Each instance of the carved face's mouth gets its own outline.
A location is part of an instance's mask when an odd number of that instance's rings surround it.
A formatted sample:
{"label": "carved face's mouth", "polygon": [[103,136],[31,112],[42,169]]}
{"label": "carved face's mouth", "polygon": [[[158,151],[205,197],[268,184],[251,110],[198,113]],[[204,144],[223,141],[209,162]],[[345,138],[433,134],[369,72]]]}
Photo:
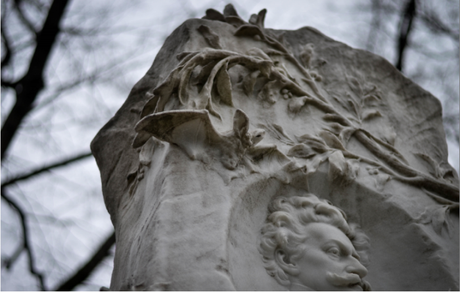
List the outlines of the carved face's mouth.
{"label": "carved face's mouth", "polygon": [[348,290],[352,290],[363,291],[362,283],[361,279],[358,275],[353,273],[340,275],[333,273],[328,272],[327,276],[327,280],[333,285],[337,287],[342,287]]}

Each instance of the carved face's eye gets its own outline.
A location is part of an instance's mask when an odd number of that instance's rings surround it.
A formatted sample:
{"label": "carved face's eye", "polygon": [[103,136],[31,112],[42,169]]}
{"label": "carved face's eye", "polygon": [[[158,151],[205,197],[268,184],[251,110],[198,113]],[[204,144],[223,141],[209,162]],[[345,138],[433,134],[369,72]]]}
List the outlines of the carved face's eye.
{"label": "carved face's eye", "polygon": [[336,257],[340,256],[340,250],[336,247],[332,247],[328,249],[327,252],[328,254]]}

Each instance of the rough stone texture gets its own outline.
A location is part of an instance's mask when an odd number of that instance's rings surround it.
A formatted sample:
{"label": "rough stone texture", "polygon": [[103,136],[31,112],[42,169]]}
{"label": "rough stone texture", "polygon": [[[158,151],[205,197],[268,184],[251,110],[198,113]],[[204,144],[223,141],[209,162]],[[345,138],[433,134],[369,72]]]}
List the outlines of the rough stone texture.
{"label": "rough stone texture", "polygon": [[168,37],[149,71],[134,87],[125,103],[116,114],[98,133],[91,146],[101,172],[104,199],[116,231],[117,245],[111,290],[285,290],[264,269],[257,245],[258,236],[267,214],[267,205],[275,196],[303,196],[307,191],[328,200],[346,212],[349,221],[358,223],[371,240],[368,280],[374,290],[458,290],[459,259],[458,176],[447,162],[447,149],[441,117],[441,105],[437,99],[404,76],[383,58],[332,40],[309,26],[295,31],[263,29],[264,12],[252,17],[252,23],[243,22],[228,6],[223,15],[208,9],[206,19],[188,19]]}

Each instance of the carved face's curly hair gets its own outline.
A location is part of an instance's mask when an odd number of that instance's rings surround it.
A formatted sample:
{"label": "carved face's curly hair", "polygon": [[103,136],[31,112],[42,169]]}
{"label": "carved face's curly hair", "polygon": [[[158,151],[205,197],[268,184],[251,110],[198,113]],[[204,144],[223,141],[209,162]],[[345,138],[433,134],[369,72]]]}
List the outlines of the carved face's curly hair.
{"label": "carved face's curly hair", "polygon": [[[285,272],[275,261],[275,255],[280,252],[284,254],[287,262],[300,258],[305,247],[304,243],[308,236],[304,231],[305,226],[310,223],[325,223],[336,227],[343,232],[351,241],[361,258],[361,262],[367,263],[367,254],[366,252],[369,247],[369,239],[363,232],[358,229],[357,225],[347,223],[346,216],[344,212],[327,201],[320,199],[311,193],[306,196],[282,197],[277,197],[268,206],[269,213],[265,223],[261,230],[258,249],[263,258],[264,265],[269,275],[273,277],[282,285],[288,286],[290,283],[289,279]],[[363,288],[367,288],[368,284],[363,282]]]}

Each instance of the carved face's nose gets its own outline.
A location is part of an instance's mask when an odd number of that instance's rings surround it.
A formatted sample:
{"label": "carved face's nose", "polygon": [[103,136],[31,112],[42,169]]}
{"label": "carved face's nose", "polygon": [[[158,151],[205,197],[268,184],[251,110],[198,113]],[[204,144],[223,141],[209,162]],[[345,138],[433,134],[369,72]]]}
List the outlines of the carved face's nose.
{"label": "carved face's nose", "polygon": [[362,265],[360,261],[355,258],[352,258],[351,262],[347,267],[345,272],[357,274],[358,275],[362,278],[363,278],[367,275],[368,271],[367,268]]}

